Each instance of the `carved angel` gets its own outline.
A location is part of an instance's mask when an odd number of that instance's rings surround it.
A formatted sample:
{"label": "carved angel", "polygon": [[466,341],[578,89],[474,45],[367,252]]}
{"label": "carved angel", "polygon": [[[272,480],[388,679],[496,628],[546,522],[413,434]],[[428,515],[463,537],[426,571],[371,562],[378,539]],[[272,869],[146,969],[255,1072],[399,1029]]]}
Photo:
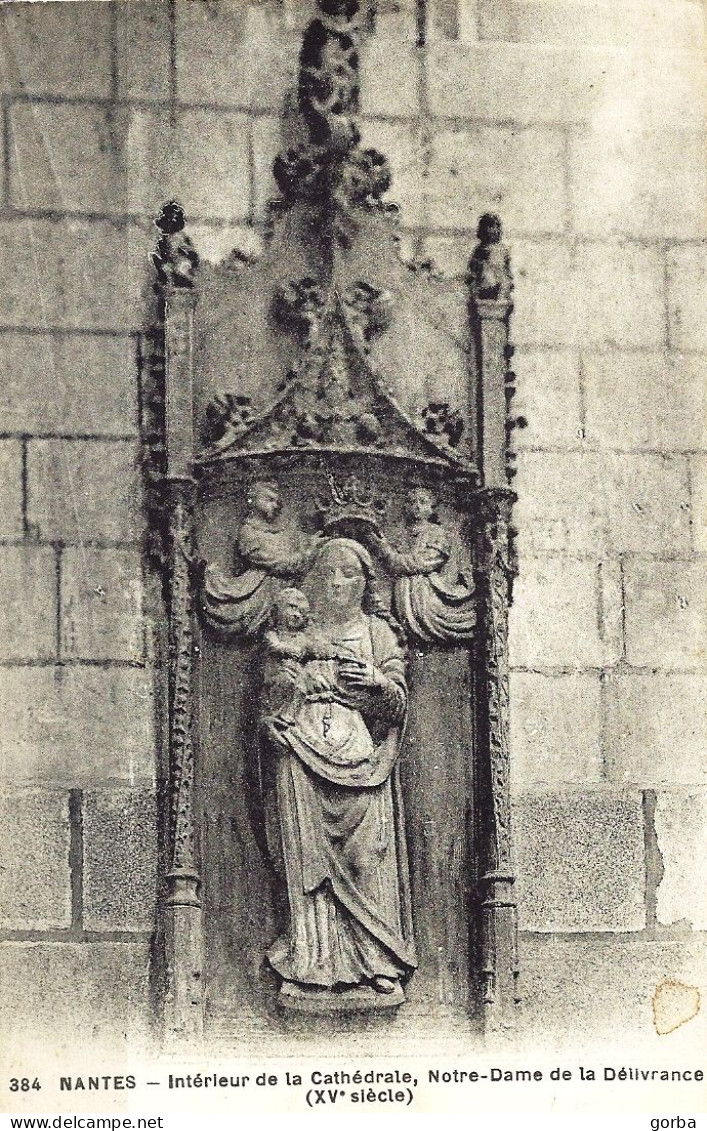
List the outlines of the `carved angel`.
{"label": "carved angel", "polygon": [[436,502],[431,492],[423,488],[415,488],[407,495],[405,514],[408,521],[409,547],[406,551],[398,551],[380,534],[370,534],[369,538],[388,569],[395,576],[394,595],[396,614],[403,625],[418,638],[428,643],[445,644],[464,644],[472,639],[476,618],[475,595],[470,563],[463,561],[460,543],[438,521],[435,514]]}
{"label": "carved angel", "polygon": [[276,597],[285,581],[297,578],[306,568],[318,539],[307,535],[284,519],[279,488],[275,481],[259,480],[251,486],[247,496],[248,512],[241,526],[237,540],[238,555],[244,567],[236,577],[230,577],[213,564],[206,567],[202,592],[202,609],[208,621],[218,627],[233,632],[254,635],[266,624]]}

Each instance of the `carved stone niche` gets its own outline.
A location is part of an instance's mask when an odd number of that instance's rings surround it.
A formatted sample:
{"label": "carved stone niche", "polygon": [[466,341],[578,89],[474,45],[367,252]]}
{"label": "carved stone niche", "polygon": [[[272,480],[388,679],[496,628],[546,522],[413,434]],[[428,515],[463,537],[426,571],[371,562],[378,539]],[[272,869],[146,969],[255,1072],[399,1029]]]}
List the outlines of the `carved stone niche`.
{"label": "carved stone niche", "polygon": [[469,264],[469,334],[448,328],[445,287],[427,267],[400,261],[395,208],[382,199],[391,181],[385,157],[359,144],[356,3],[320,0],[320,13],[305,32],[301,56],[300,109],[310,139],[276,159],[279,190],[264,256],[257,262],[236,253],[218,267],[200,267],[179,206],[171,201],[161,213],[155,261],[159,307],[145,401],[152,544],[163,572],[169,638],[164,652],[169,856],[164,913],[165,1031],[180,1038],[198,1038],[204,1028],[257,1033],[302,1013],[357,1017],[406,1011],[410,1027],[511,1024],[518,972],[509,809],[507,616],[514,574],[508,369],[511,275],[497,217],[483,216]]}

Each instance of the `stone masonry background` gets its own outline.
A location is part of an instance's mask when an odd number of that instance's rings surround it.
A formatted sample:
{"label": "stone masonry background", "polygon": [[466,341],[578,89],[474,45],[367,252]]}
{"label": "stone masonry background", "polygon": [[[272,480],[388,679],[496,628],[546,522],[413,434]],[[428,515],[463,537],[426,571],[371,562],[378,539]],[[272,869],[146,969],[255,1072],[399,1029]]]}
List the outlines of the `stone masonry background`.
{"label": "stone masonry background", "polygon": [[[699,0],[533,0],[381,0],[363,60],[363,137],[389,154],[396,175],[391,196],[403,206],[403,251],[434,258],[447,280],[449,332],[465,336],[464,270],[482,211],[496,209],[504,220],[515,273],[516,405],[531,425],[517,436],[521,570],[512,617],[513,767],[527,1023],[546,1032],[600,1034],[616,1024],[650,1028],[652,991],[664,976],[704,982],[707,898],[699,877],[707,851],[707,584],[707,495],[704,8]],[[153,219],[164,199],[180,198],[201,256],[216,260],[232,248],[258,249],[284,104],[292,104],[300,31],[312,12],[308,0],[140,0],[84,3],[5,3],[0,10],[2,105],[0,204],[0,770],[4,795],[0,865],[2,1028],[16,1035],[72,1028],[80,1015],[86,1040],[117,1029],[133,1037],[149,1028],[149,954],[157,879],[151,609],[155,597],[142,572],[137,373],[149,293]]]}

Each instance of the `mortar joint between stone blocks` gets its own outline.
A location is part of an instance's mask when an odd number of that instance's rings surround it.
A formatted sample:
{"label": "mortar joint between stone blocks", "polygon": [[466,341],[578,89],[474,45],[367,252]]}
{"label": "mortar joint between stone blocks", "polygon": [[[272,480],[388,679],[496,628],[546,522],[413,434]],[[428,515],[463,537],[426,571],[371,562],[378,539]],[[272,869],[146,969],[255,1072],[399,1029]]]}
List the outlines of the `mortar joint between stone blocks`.
{"label": "mortar joint between stone blocks", "polygon": [[609,674],[607,669],[599,670],[599,715],[598,736],[601,762],[600,773],[602,781],[606,783],[610,782],[609,773],[609,759],[607,745],[609,730],[608,707],[608,693],[607,682]]}
{"label": "mortar joint between stone blocks", "polygon": [[670,284],[669,255],[671,246],[669,241],[664,241],[662,245],[663,249],[662,297],[663,307],[665,349],[669,352],[672,348],[672,335],[670,311]]}
{"label": "mortar joint between stone blocks", "polygon": [[177,124],[178,112],[177,51],[177,29],[176,0],[167,0],[169,36],[169,105],[170,123],[174,128]]}
{"label": "mortar joint between stone blocks", "polygon": [[700,555],[700,536],[695,519],[694,486],[693,456],[700,458],[701,453],[687,453],[688,457],[686,460],[686,475],[687,497],[689,508],[688,522],[690,537],[690,544],[694,552],[694,556],[692,560],[699,559]]}
{"label": "mortar joint between stone blocks", "polygon": [[137,432],[111,433],[101,433],[37,431],[31,434],[27,434],[23,432],[3,431],[0,434],[0,440],[18,440],[27,446],[31,443],[37,441],[52,441],[114,443],[134,443],[137,438]]}
{"label": "mortar joint between stone blocks", "polygon": [[584,351],[580,348],[577,354],[578,391],[579,395],[578,411],[580,423],[581,434],[579,438],[583,445],[587,438],[587,399],[586,376],[585,358]]}
{"label": "mortar joint between stone blocks", "polygon": [[11,98],[7,95],[2,95],[2,102],[3,163],[2,172],[2,194],[0,198],[0,210],[4,212],[10,210],[11,157],[11,137],[10,116]]}
{"label": "mortar joint between stone blocks", "polygon": [[43,930],[26,930],[4,929],[0,930],[0,943],[47,943],[51,944],[62,943],[73,944],[77,942],[88,943],[123,943],[128,944],[149,942],[153,937],[153,932],[146,930],[110,930],[100,931],[69,928],[65,929],[55,928]]}
{"label": "mortar joint between stone blocks", "polygon": [[119,53],[118,37],[119,33],[118,24],[118,11],[116,3],[108,4],[110,25],[109,37],[110,59],[110,91],[111,111],[115,110],[119,97],[119,67],[118,63]]}
{"label": "mortar joint between stone blocks", "polygon": [[52,337],[79,336],[102,338],[135,338],[142,334],[144,330],[132,329],[117,329],[98,327],[66,326],[41,326],[0,324],[0,335],[11,334],[19,335]]}
{"label": "mortar joint between stone blocks", "polygon": [[22,668],[30,668],[41,669],[54,668],[61,674],[67,669],[74,669],[78,668],[108,670],[147,670],[150,666],[146,659],[137,660],[113,658],[109,659],[101,658],[67,657],[63,656],[59,658],[30,658],[4,659],[0,660],[0,670],[12,670]]}
{"label": "mortar joint between stone blocks", "polygon": [[79,788],[70,789],[68,802],[69,806],[70,835],[69,860],[71,891],[71,931],[72,935],[81,937],[83,930],[83,907],[84,861],[83,796],[83,790]]}
{"label": "mortar joint between stone blocks", "polygon": [[571,125],[565,125],[558,128],[562,142],[562,152],[561,156],[562,166],[562,184],[564,196],[563,223],[564,231],[569,235],[575,231],[574,216],[574,202],[571,167],[572,167],[571,152],[573,130]]}
{"label": "mortar joint between stone blocks", "polygon": [[62,654],[63,650],[62,645],[62,557],[64,548],[64,544],[61,541],[52,543],[55,555],[55,602],[56,606],[55,613],[55,651],[57,664],[62,664]]}
{"label": "mortar joint between stone blocks", "polygon": [[32,540],[32,535],[28,514],[28,484],[29,480],[28,463],[28,442],[30,437],[26,434],[20,435],[21,447],[21,503],[23,540]]}
{"label": "mortar joint between stone blocks", "polygon": [[628,666],[627,647],[627,613],[626,584],[625,553],[618,556],[621,611],[620,625],[621,629],[620,656],[619,662]]}
{"label": "mortar joint between stone blocks", "polygon": [[596,566],[596,582],[597,586],[596,599],[597,623],[597,632],[599,639],[602,643],[606,643],[606,613],[604,597],[604,581],[603,562],[599,560]]}
{"label": "mortar joint between stone blocks", "polygon": [[252,227],[256,219],[257,183],[256,158],[256,152],[254,132],[254,122],[250,121],[247,132],[248,189],[249,195],[247,218],[247,224]]}

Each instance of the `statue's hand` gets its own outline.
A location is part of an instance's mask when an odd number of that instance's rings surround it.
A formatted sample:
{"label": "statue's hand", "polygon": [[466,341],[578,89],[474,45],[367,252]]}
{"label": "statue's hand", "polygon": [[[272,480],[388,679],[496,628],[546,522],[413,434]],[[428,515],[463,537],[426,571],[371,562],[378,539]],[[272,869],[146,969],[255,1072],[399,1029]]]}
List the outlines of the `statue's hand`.
{"label": "statue's hand", "polygon": [[353,659],[349,659],[341,662],[338,670],[339,678],[347,689],[372,691],[382,689],[384,678],[372,664]]}

